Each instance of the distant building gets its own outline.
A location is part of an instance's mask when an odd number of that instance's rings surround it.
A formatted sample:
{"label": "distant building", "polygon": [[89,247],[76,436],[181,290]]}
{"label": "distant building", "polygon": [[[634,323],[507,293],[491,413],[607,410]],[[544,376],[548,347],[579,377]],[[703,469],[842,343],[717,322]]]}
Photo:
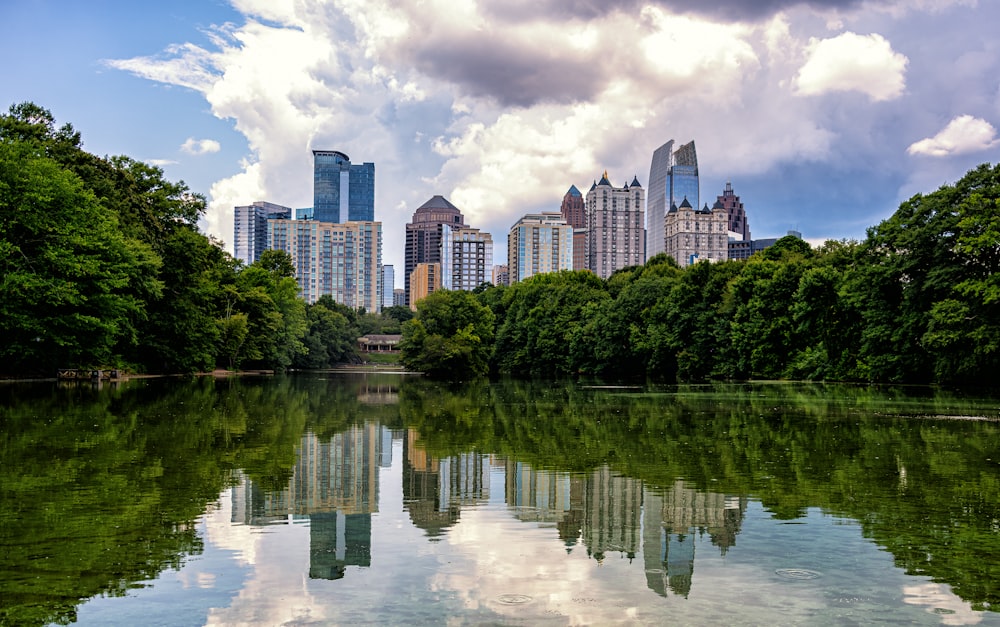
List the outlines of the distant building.
{"label": "distant building", "polygon": [[291,208],[263,201],[257,201],[250,205],[234,207],[234,256],[248,265],[258,260],[262,252],[267,249],[267,220],[272,219],[290,219],[292,212]]}
{"label": "distant building", "polygon": [[666,216],[665,222],[666,242],[665,253],[674,258],[681,267],[686,267],[700,261],[722,261],[729,258],[726,211],[720,207],[710,209],[706,206],[700,210],[694,209],[686,197],[679,206],[672,206]]}
{"label": "distant building", "polygon": [[647,231],[646,254],[650,257],[666,251],[666,239],[665,222],[667,212],[675,205],[679,207],[685,197],[693,207],[699,207],[699,173],[694,140],[673,151],[674,140],[670,140],[654,151],[650,169],[648,201],[646,216],[647,221],[646,226]]}
{"label": "distant building", "polygon": [[394,266],[391,264],[382,265],[382,297],[380,310],[390,307],[394,305]]}
{"label": "distant building", "polygon": [[405,290],[402,288],[393,288],[393,306],[406,306]]}
{"label": "distant building", "polygon": [[[728,246],[728,258],[735,260],[743,260],[747,259],[754,254],[763,250],[775,244],[779,238],[764,238],[764,239],[740,241],[729,241]],[[789,230],[786,235],[801,239],[802,235],[799,231]]]}
{"label": "distant building", "polygon": [[340,151],[313,150],[314,160],[314,194],[313,219],[324,222],[337,223],[345,223],[351,221],[374,221],[374,190],[375,168],[374,163],[351,164],[349,157]]}
{"label": "distant building", "polygon": [[743,204],[740,200],[740,196],[735,195],[730,182],[727,182],[725,189],[722,195],[718,197],[715,205],[727,211],[727,228],[730,233],[736,234],[738,240],[747,241],[752,240],[749,224]]}
{"label": "distant building", "polygon": [[310,220],[268,220],[268,247],[289,252],[295,269],[301,297],[313,304],[321,295],[329,295],[337,302],[353,308],[364,308],[369,311],[378,311],[382,298],[381,249],[382,226],[380,222],[357,222],[333,223]]}
{"label": "distant building", "polygon": [[406,304],[413,305],[410,283],[412,273],[419,263],[441,263],[442,224],[455,228],[466,228],[462,214],[456,206],[440,195],[435,195],[414,212],[411,222],[406,224],[404,281],[405,281]]}
{"label": "distant building", "polygon": [[493,261],[493,244],[491,234],[472,228],[457,228],[446,224],[441,226],[441,285],[442,289],[471,291],[483,283],[490,283]]}
{"label": "distant building", "polygon": [[537,274],[573,269],[573,228],[565,221],[560,213],[544,212],[524,215],[508,232],[508,253],[509,283],[513,284]]}
{"label": "distant building", "polygon": [[510,284],[509,265],[494,265],[492,271],[492,284],[498,286],[502,285],[506,286]]}
{"label": "distant building", "polygon": [[416,311],[416,303],[435,291],[441,289],[441,263],[430,263],[422,262],[417,265],[409,277],[410,293],[409,306],[411,310]]}
{"label": "distant building", "polygon": [[632,182],[620,188],[612,186],[605,171],[600,181],[593,184],[586,197],[586,211],[587,223],[585,241],[586,267],[602,278],[608,278],[615,270],[630,266],[641,265],[646,261],[644,224],[645,192],[635,176]]}
{"label": "distant building", "polygon": [[585,235],[587,226],[585,202],[582,194],[574,184],[563,197],[560,212],[564,220],[574,229],[573,240],[573,248],[574,252],[573,265],[574,270],[586,269],[585,244]]}

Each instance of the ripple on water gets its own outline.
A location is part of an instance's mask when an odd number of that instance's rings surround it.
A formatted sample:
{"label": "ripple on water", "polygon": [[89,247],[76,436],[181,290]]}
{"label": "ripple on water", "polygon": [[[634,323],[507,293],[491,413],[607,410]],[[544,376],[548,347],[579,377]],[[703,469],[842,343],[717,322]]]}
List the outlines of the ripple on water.
{"label": "ripple on water", "polygon": [[785,579],[798,580],[808,580],[820,577],[820,573],[815,571],[805,569],[793,568],[787,568],[785,569],[776,569],[776,574]]}
{"label": "ripple on water", "polygon": [[503,594],[498,597],[499,602],[506,605],[516,605],[528,603],[532,600],[532,597],[522,594]]}

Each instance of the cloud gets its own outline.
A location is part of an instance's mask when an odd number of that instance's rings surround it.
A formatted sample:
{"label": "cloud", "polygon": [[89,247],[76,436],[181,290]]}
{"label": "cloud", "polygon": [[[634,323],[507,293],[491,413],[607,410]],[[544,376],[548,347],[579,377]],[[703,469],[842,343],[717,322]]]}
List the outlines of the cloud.
{"label": "cloud", "polygon": [[218,152],[221,148],[220,142],[209,139],[196,139],[190,136],[181,146],[181,150],[186,153],[194,155],[200,155]]}
{"label": "cloud", "polygon": [[[651,152],[666,140],[697,140],[704,198],[713,199],[728,178],[743,190],[760,177],[758,198],[747,197],[754,224],[766,224],[760,209],[808,214],[797,194],[815,198],[828,191],[829,181],[850,179],[857,160],[878,160],[891,173],[903,147],[880,136],[908,111],[904,73],[909,62],[881,35],[842,34],[828,39],[808,38],[813,32],[827,33],[827,21],[813,10],[866,12],[873,24],[851,15],[856,29],[877,27],[893,37],[891,2],[820,2],[706,3],[720,18],[706,19],[704,11],[679,14],[673,7],[693,8],[691,0],[670,4],[637,0],[487,3],[447,0],[333,0],[327,3],[232,0],[244,23],[211,27],[205,44],[180,43],[154,55],[107,62],[137,76],[198,91],[218,118],[231,121],[250,146],[239,169],[221,174],[209,193],[208,232],[231,244],[233,207],[263,199],[296,208],[312,204],[312,148],[335,149],[376,165],[376,218],[383,222],[383,262],[402,266],[404,228],[414,209],[436,193],[446,196],[462,210],[470,224],[493,234],[497,263],[505,257],[504,237],[512,224],[528,211],[557,210],[562,196],[572,183],[583,189],[606,169],[617,185],[636,176],[646,186]],[[764,21],[739,21],[720,14],[760,17],[795,6]],[[858,91],[887,105],[874,107],[846,91]]]}
{"label": "cloud", "polygon": [[905,71],[908,61],[907,57],[892,50],[890,43],[879,34],[863,35],[847,32],[830,39],[812,39],[806,49],[807,60],[800,69],[795,80],[798,95],[809,96],[838,91],[858,91],[867,94],[872,101],[887,101],[901,96],[905,88]]}
{"label": "cloud", "polygon": [[150,159],[145,162],[151,165],[158,167],[163,167],[169,165],[173,165],[179,162],[175,160],[163,159]]}
{"label": "cloud", "polygon": [[986,120],[968,115],[962,115],[955,118],[934,137],[922,139],[910,145],[906,152],[912,155],[922,155],[940,157],[983,151],[1000,145],[996,129]]}

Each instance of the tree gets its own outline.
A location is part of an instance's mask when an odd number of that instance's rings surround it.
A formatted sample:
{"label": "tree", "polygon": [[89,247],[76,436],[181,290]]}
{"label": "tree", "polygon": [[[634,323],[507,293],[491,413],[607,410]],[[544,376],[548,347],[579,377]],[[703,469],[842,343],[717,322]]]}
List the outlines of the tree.
{"label": "tree", "polygon": [[161,286],[154,280],[160,263],[147,246],[123,237],[114,214],[106,210],[76,175],[64,170],[34,142],[11,139],[6,133],[0,138],[0,332],[0,358],[10,372],[52,372],[55,368],[117,365],[114,347],[120,342],[135,342],[135,324],[145,316],[143,297],[157,292]]}
{"label": "tree", "polygon": [[489,364],[492,350],[494,317],[491,311],[479,302],[475,295],[466,291],[437,290],[418,302],[416,316],[403,325],[403,336],[400,343],[401,361],[405,367],[439,378],[463,379],[486,374],[489,370]]}

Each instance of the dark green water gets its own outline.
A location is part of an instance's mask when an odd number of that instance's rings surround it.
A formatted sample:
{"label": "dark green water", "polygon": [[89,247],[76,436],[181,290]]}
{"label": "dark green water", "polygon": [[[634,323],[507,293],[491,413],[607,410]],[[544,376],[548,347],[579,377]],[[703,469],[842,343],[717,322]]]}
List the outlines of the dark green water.
{"label": "dark green water", "polygon": [[507,381],[442,386],[411,375],[328,375],[253,379],[135,380],[116,385],[3,384],[0,391],[0,625],[249,625],[490,624],[542,625],[1000,624],[1000,399],[929,389],[786,384],[614,387]]}

